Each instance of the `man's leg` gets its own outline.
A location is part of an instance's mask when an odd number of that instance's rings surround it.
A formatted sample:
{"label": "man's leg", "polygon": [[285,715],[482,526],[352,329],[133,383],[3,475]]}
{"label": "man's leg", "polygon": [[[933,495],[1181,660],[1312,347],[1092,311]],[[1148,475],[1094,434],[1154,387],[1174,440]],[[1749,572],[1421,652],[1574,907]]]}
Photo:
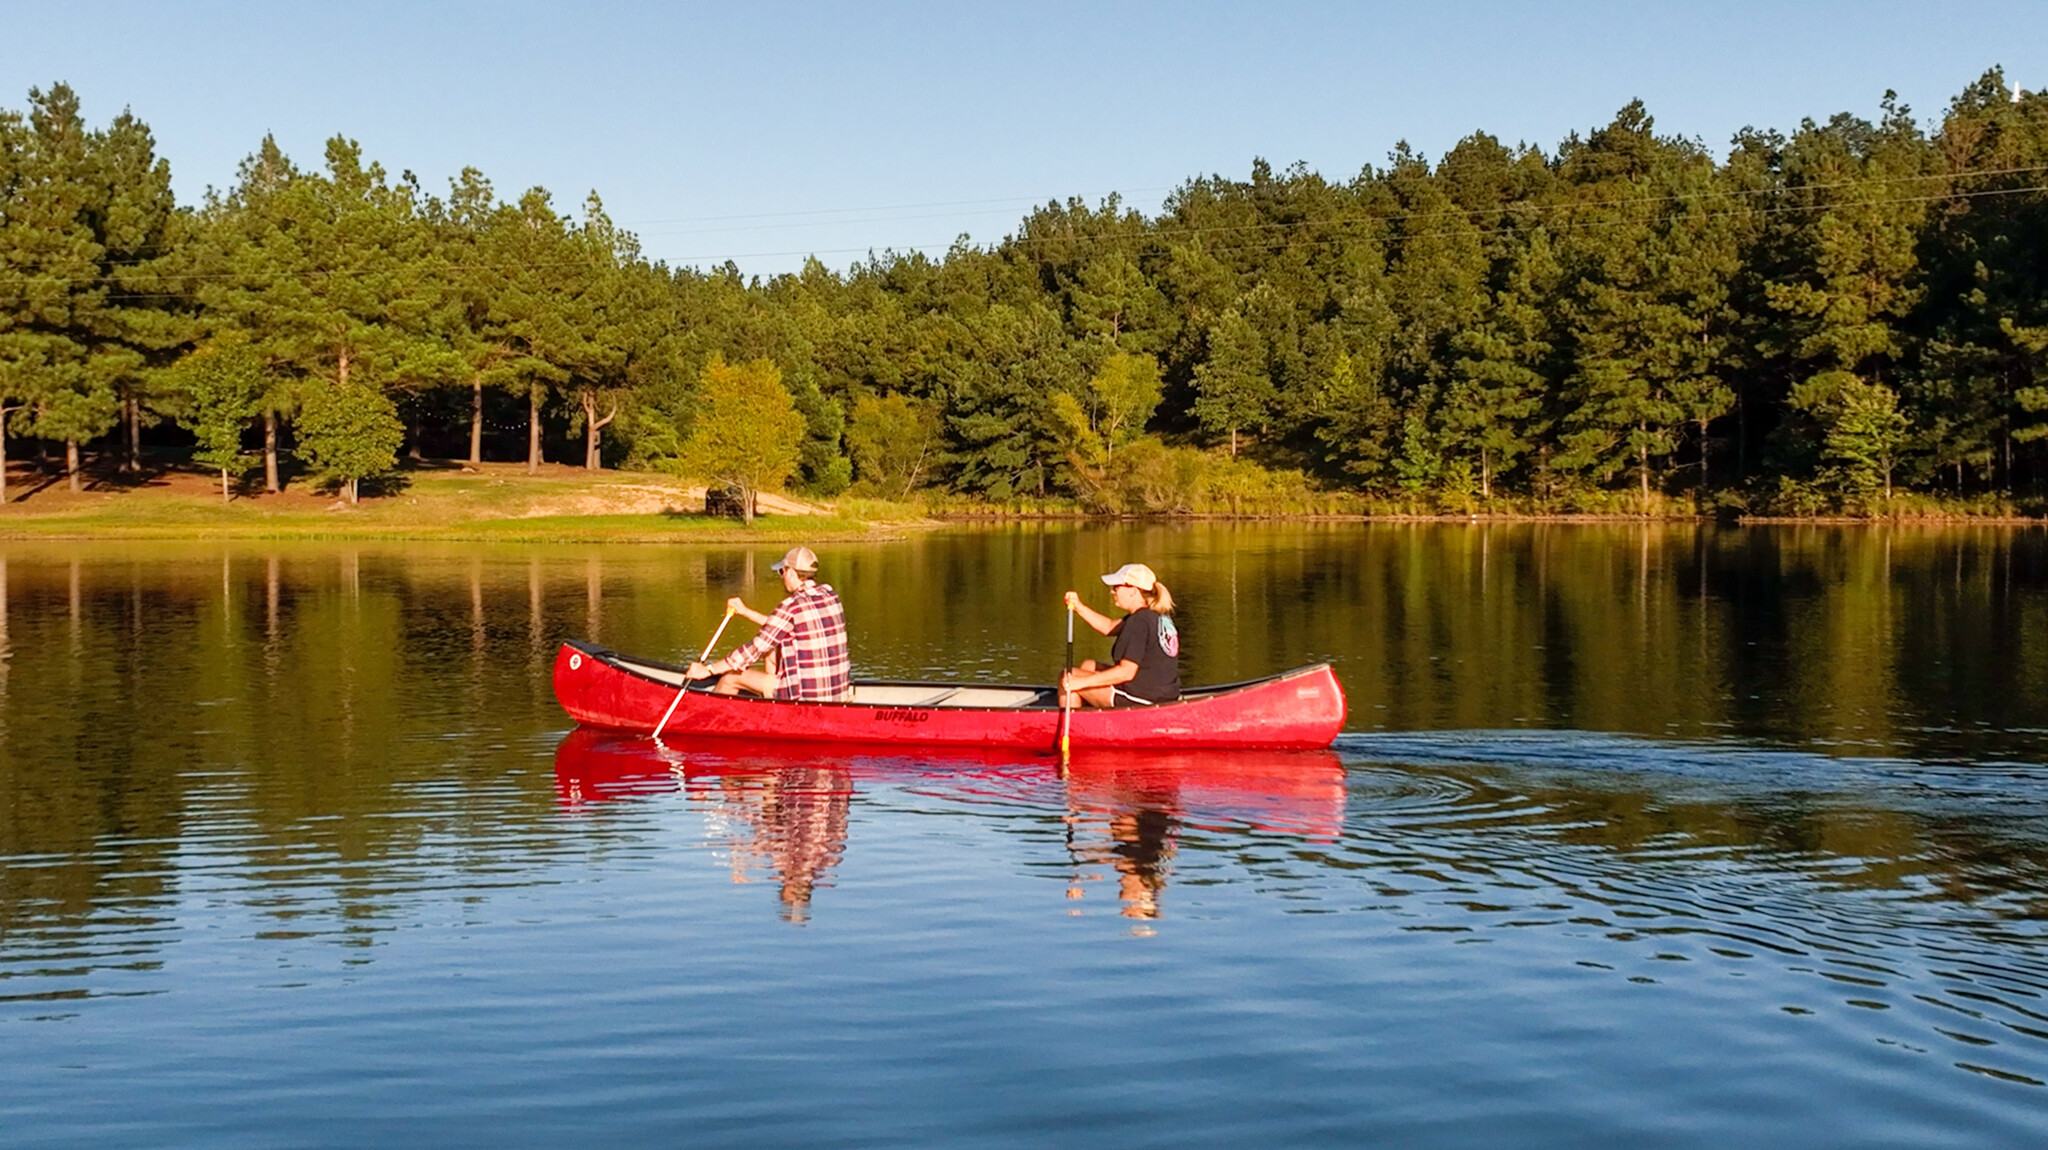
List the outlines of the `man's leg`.
{"label": "man's leg", "polygon": [[742,689],[765,698],[773,698],[777,688],[777,679],[767,671],[756,669],[746,669],[722,675],[712,693],[724,695],[735,695]]}

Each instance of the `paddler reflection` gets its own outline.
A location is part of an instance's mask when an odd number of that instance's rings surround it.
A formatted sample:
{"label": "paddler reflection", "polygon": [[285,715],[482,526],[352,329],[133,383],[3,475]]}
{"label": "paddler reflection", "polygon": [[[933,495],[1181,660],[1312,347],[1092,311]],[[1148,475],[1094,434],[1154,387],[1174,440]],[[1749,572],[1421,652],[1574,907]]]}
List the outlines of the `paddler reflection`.
{"label": "paddler reflection", "polygon": [[1168,802],[1106,813],[1070,809],[1066,816],[1068,827],[1067,849],[1076,871],[1066,890],[1068,899],[1083,899],[1087,893],[1086,883],[1103,877],[1102,867],[1115,874],[1121,915],[1146,921],[1160,917],[1160,898],[1171,872],[1169,863],[1177,847],[1178,816]]}
{"label": "paddler reflection", "polygon": [[724,855],[734,883],[776,882],[782,916],[795,924],[807,921],[814,891],[829,884],[824,877],[845,853],[852,788],[852,773],[836,758],[782,753],[747,753],[745,743],[700,753],[683,753],[653,741],[579,728],[558,745],[556,756],[557,795],[567,809],[580,812],[596,802],[678,791],[705,808],[711,844]]}
{"label": "paddler reflection", "polygon": [[707,778],[689,777],[685,792],[693,799],[711,803],[713,838],[725,848],[733,883],[757,882],[764,874],[778,884],[783,918],[796,923],[806,922],[812,895],[828,870],[844,856],[852,786],[850,774],[843,768],[811,766],[777,766],[755,770],[724,768]]}
{"label": "paddler reflection", "polygon": [[[1223,834],[1274,833],[1333,841],[1342,831],[1344,788],[1342,763],[1330,752],[1129,753],[1075,758],[1067,770],[1067,846],[1073,870],[1066,894],[1069,899],[1086,899],[1090,883],[1114,876],[1120,915],[1142,921],[1160,919],[1164,894],[1184,829]],[[1150,933],[1142,924],[1135,933]]]}

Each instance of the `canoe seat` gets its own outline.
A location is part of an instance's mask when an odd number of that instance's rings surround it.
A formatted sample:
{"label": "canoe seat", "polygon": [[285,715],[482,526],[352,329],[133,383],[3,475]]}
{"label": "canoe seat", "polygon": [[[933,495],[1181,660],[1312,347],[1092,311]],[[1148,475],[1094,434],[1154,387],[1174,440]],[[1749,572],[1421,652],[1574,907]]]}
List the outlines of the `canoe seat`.
{"label": "canoe seat", "polygon": [[933,697],[933,688],[928,685],[907,685],[855,684],[852,702],[861,705],[901,707],[921,705],[921,701]]}
{"label": "canoe seat", "polygon": [[1021,707],[1040,697],[1040,692],[1028,689],[991,687],[985,688],[965,687],[951,694],[941,705],[950,707],[1003,708]]}

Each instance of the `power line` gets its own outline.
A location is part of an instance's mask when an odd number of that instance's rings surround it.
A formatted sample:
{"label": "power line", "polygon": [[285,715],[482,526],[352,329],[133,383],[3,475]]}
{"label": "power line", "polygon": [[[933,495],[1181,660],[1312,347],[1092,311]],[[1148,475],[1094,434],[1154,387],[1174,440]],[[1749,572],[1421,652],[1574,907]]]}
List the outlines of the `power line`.
{"label": "power line", "polygon": [[[994,198],[875,206],[859,208],[829,208],[796,210],[784,212],[691,217],[621,222],[637,226],[682,223],[703,223],[781,218],[862,212],[893,212],[955,207],[977,207],[1000,204],[1034,204],[1059,201],[1036,196],[1010,196]],[[1105,195],[1119,195],[1174,190],[1170,187],[1117,189]]]}
{"label": "power line", "polygon": [[[1941,176],[1923,175],[1701,195],[1628,197],[1551,205],[1512,205],[1488,209],[1340,216],[1319,220],[1151,229],[1131,237],[1141,244],[1230,234],[1377,223],[1469,218],[1474,215],[1591,214],[1609,209],[1688,200],[1738,200],[1762,195],[1783,196],[1804,191],[1931,180],[1992,177],[2048,172],[2048,165]],[[1770,205],[1617,220],[1535,222],[1494,227],[1404,233],[1402,241],[1462,235],[1483,236],[1513,235],[1545,228],[1557,232],[1659,223],[1688,218],[1740,218],[1835,210],[1847,206],[1942,202],[2048,192],[2048,185],[2030,184],[2014,187],[1873,198],[1853,201]],[[179,283],[238,282],[257,284],[294,280],[313,282],[354,274],[344,270],[258,274],[231,272],[149,272],[132,263],[133,272]],[[900,246],[771,251],[727,254],[724,260],[906,252],[950,247],[954,240]],[[589,259],[551,261],[447,263],[442,271],[532,271],[589,266]],[[1248,243],[1206,250],[1213,254],[1319,247],[1355,242],[1356,236],[1338,235],[1312,238],[1293,237],[1279,243]],[[51,277],[22,274],[0,280],[5,287],[33,283],[68,287],[117,281],[113,273],[84,277]],[[1035,248],[1100,239],[1093,235],[1072,237],[1008,238],[990,250]],[[174,291],[113,291],[107,298],[133,302],[181,297]],[[683,260],[718,257],[684,256]]]}
{"label": "power line", "polygon": [[[1736,199],[1764,196],[1780,196],[1855,187],[1944,180],[1960,181],[2048,172],[2048,165],[1853,178],[1829,182],[1782,184],[1750,189],[1705,189],[1701,191],[1542,204],[1524,201],[1479,208],[1449,208],[1423,212],[1346,212],[1307,221],[1267,221],[1245,224],[1192,227],[1153,227],[1144,234],[1148,237],[1212,234],[1228,231],[1283,230],[1309,225],[1336,226],[1352,223],[1381,223],[1519,213],[1571,212],[1656,203],[1715,198]],[[818,251],[694,254],[678,257],[683,260],[727,260],[813,254],[843,254],[882,250],[917,250],[949,246],[950,240],[908,245],[875,245]],[[756,216],[700,217],[705,220],[828,214],[841,209],[814,209],[792,213],[767,213]],[[1029,238],[1007,237],[1005,242],[1013,246],[1067,242],[1061,237]],[[138,266],[158,257],[138,257],[133,259],[102,262],[107,267]],[[558,263],[505,266],[571,266],[570,260]],[[761,229],[704,229],[708,233],[736,230],[769,230],[766,224]],[[998,203],[1005,200],[956,201],[963,204]],[[859,223],[871,221],[857,219],[824,223]],[[943,217],[906,217],[886,222]],[[904,207],[944,206],[944,202]],[[686,216],[670,222],[694,222]],[[1045,201],[1062,208],[1061,201]],[[694,232],[649,234],[701,234]]]}

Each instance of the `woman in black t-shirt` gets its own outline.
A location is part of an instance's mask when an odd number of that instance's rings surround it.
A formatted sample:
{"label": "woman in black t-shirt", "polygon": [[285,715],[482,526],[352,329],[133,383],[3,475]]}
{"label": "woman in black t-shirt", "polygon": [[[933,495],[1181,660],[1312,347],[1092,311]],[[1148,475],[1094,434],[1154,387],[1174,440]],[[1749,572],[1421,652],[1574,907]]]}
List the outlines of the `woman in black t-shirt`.
{"label": "woman in black t-shirt", "polygon": [[1065,604],[1098,633],[1115,637],[1109,665],[1103,668],[1091,659],[1063,675],[1061,706],[1084,705],[1101,708],[1151,705],[1178,700],[1181,690],[1178,666],[1179,636],[1171,617],[1174,608],[1171,595],[1148,566],[1132,563],[1101,577],[1112,589],[1115,605],[1127,613],[1122,619],[1112,619],[1082,604],[1076,592],[1066,592]]}

